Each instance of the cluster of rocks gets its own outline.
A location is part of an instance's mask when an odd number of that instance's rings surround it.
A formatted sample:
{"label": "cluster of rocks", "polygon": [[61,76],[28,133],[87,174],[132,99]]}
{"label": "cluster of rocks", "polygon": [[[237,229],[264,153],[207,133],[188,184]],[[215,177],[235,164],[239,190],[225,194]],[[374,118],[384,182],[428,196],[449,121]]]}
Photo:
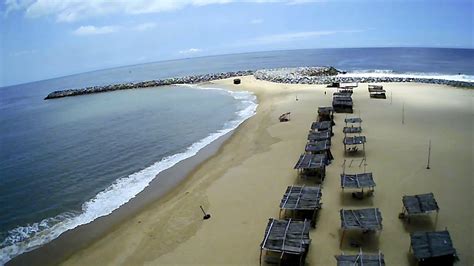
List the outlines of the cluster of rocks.
{"label": "cluster of rocks", "polygon": [[244,70],[246,71],[227,72],[208,74],[200,75],[196,75],[181,77],[147,81],[134,83],[112,84],[114,85],[98,86],[88,87],[80,89],[70,89],[55,91],[47,95],[44,99],[50,99],[81,95],[114,91],[119,90],[153,87],[177,84],[193,84],[211,81],[213,80],[224,79],[233,77],[238,76],[242,76],[251,75],[255,72],[252,70]]}
{"label": "cluster of rocks", "polygon": [[280,83],[299,84],[329,84],[337,82],[340,83],[367,83],[390,82],[411,82],[437,84],[448,85],[458,87],[474,87],[474,82],[440,79],[416,77],[361,77],[339,76],[336,74],[344,73],[331,67],[302,67],[298,68],[286,68],[259,70],[255,71],[254,76],[257,79]]}

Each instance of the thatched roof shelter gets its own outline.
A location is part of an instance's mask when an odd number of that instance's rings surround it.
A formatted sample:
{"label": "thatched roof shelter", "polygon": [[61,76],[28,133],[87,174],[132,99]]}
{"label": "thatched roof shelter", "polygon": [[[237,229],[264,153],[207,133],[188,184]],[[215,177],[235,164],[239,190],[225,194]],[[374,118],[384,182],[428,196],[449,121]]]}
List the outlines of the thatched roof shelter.
{"label": "thatched roof shelter", "polygon": [[385,90],[384,90],[382,85],[370,85],[369,83],[368,87],[368,91],[370,92],[383,91],[385,92]]}
{"label": "thatched roof shelter", "polygon": [[309,221],[295,221],[291,219],[287,220],[277,220],[270,217],[266,228],[264,238],[260,245],[261,249],[260,256],[260,263],[261,265],[262,251],[278,253],[279,257],[279,263],[286,259],[290,260],[295,258],[299,263],[300,265],[304,265],[304,260],[309,246],[311,242],[309,235],[310,226]]}
{"label": "thatched roof shelter", "polygon": [[311,224],[314,228],[316,217],[317,211],[320,209],[322,204],[320,202],[322,194],[320,186],[294,186],[292,185],[287,188],[285,193],[280,203],[280,219],[282,215],[282,211],[286,216],[289,216],[285,214],[291,213],[291,218],[300,219],[306,219],[311,220]]}
{"label": "thatched roof shelter", "polygon": [[373,179],[373,174],[371,173],[362,173],[360,174],[341,174],[341,186],[343,189],[346,188],[354,188],[358,189],[363,188],[374,188],[376,185]]}
{"label": "thatched roof shelter", "polygon": [[345,118],[345,120],[344,120],[346,124],[351,123],[362,123],[362,119],[359,117],[353,117],[351,118]]}
{"label": "thatched roof shelter", "polygon": [[319,177],[321,181],[324,180],[325,176],[326,165],[328,164],[328,160],[326,154],[314,154],[306,153],[301,155],[298,161],[294,167],[294,169],[297,169],[302,176],[314,176]]}
{"label": "thatched roof shelter", "polygon": [[352,91],[350,92],[335,92],[333,93],[333,97],[341,97],[339,96],[347,97],[351,97],[352,93]]}
{"label": "thatched roof shelter", "polygon": [[403,212],[398,217],[402,219],[406,219],[409,223],[412,217],[410,216],[426,215],[433,212],[436,212],[435,228],[438,220],[439,209],[438,205],[434,197],[433,193],[427,193],[423,194],[408,196],[403,196],[402,200],[403,204]]}
{"label": "thatched roof shelter", "polygon": [[365,209],[345,210],[344,209],[340,210],[341,226],[344,230],[348,229],[352,229],[368,231],[373,231],[382,230],[382,217],[380,212],[378,208],[369,208]]}
{"label": "thatched roof shelter", "polygon": [[363,253],[361,249],[358,254],[354,255],[347,255],[343,254],[341,255],[335,256],[337,261],[337,266],[384,266],[385,264],[384,255],[380,252],[377,254],[369,254]]}
{"label": "thatched roof shelter", "polygon": [[351,134],[360,133],[362,132],[362,128],[359,126],[360,127],[356,127],[350,126],[352,127],[344,127],[343,129],[343,133],[347,134]]}
{"label": "thatched roof shelter", "polygon": [[332,129],[332,125],[331,121],[322,121],[318,122],[313,122],[310,129],[320,131],[330,130]]}
{"label": "thatched roof shelter", "polygon": [[335,112],[346,113],[352,113],[353,111],[353,102],[351,96],[344,96],[334,95],[333,98],[332,105],[335,111]]}
{"label": "thatched roof shelter", "polygon": [[335,125],[334,121],[333,120],[334,116],[333,115],[334,111],[333,107],[319,107],[318,110],[318,116],[317,120],[321,122],[322,121],[331,121],[331,125]]}
{"label": "thatched roof shelter", "polygon": [[[343,140],[344,148],[345,152],[357,152],[358,150],[357,145],[362,145],[364,153],[365,151],[366,136],[345,136]],[[347,150],[347,145],[349,145],[353,146],[348,149]]]}
{"label": "thatched roof shelter", "polygon": [[348,137],[344,137],[343,141],[344,145],[358,145],[366,143],[366,137],[364,136],[352,136]]}
{"label": "thatched roof shelter", "polygon": [[327,165],[326,161],[327,161],[326,155],[322,154],[310,154],[306,153],[301,155],[298,161],[294,167],[294,169],[320,169],[325,168],[326,164]]}
{"label": "thatched roof shelter", "polygon": [[311,141],[319,141],[328,140],[330,143],[331,137],[331,131],[329,130],[325,130],[327,131],[310,131],[310,133],[308,135],[308,140]]}
{"label": "thatched roof shelter", "polygon": [[343,242],[346,230],[359,230],[365,232],[372,232],[382,230],[382,217],[380,212],[378,208],[367,208],[365,209],[346,210],[342,209],[340,210],[341,226],[343,230],[342,235],[340,241],[340,248]]}
{"label": "thatched roof shelter", "polygon": [[445,231],[425,232],[415,232],[410,234],[411,242],[411,249],[415,257],[419,262],[419,264],[434,265],[452,265],[456,257],[456,251],[453,246],[452,240],[448,231],[444,230]]}
{"label": "thatched roof shelter", "polygon": [[315,154],[325,154],[327,157],[327,163],[330,163],[334,158],[330,150],[331,144],[329,140],[321,140],[323,141],[308,142],[305,147],[305,152],[307,152]]}
{"label": "thatched roof shelter", "polygon": [[281,201],[280,205],[280,209],[303,210],[310,210],[319,209],[321,206],[320,200],[322,195],[320,186],[293,186],[288,186],[288,187]]}
{"label": "thatched roof shelter", "polygon": [[402,200],[403,204],[405,210],[408,215],[412,215],[423,214],[431,212],[438,212],[439,208],[437,203],[434,197],[433,193],[429,193],[425,194],[422,194],[410,196],[403,196]]}
{"label": "thatched roof shelter", "polygon": [[331,106],[327,107],[318,107],[318,114],[332,114],[334,111],[333,107],[329,107]]}
{"label": "thatched roof shelter", "polygon": [[381,98],[385,99],[386,97],[386,92],[383,88],[383,86],[379,85],[368,85],[368,89],[370,97],[373,98]]}

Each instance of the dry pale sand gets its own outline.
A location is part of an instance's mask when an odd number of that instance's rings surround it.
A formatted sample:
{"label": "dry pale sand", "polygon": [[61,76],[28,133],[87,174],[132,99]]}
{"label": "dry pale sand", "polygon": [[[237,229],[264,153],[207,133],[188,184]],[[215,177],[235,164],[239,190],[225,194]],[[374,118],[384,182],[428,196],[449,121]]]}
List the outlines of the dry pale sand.
{"label": "dry pale sand", "polygon": [[[330,105],[333,90],[320,86],[277,84],[256,80],[252,77],[243,77],[243,85],[233,86],[230,79],[213,83],[236,90],[252,90],[259,98],[259,107],[256,115],[241,125],[216,155],[205,162],[181,185],[166,196],[116,228],[102,239],[66,260],[64,265],[158,265],[169,264],[220,265],[224,264],[258,265],[259,247],[268,218],[278,216],[280,200],[287,186],[293,184],[312,184],[299,179],[293,167],[304,147],[311,122],[315,120],[317,107]],[[382,213],[384,228],[378,237],[364,239],[364,248],[368,251],[383,251],[388,265],[413,265],[409,251],[409,231],[434,229],[435,215],[414,221],[408,227],[397,217],[401,209],[401,197],[405,194],[433,192],[440,207],[437,229],[448,228],[460,258],[459,266],[474,264],[473,249],[473,156],[473,91],[437,85],[384,83],[388,93],[388,100],[368,99],[367,84],[360,84],[354,94],[355,114],[363,118],[363,134],[369,139],[366,147],[367,171],[372,171],[377,184],[374,197],[360,201],[352,200],[348,192],[342,194],[339,176],[344,159],[354,160],[347,172],[363,172],[357,157],[344,157],[342,142],[342,130],[345,114],[336,114],[332,150],[335,160],[327,169],[327,176],[323,186],[323,208],[320,212],[316,228],[311,231],[312,242],[307,259],[308,265],[335,265],[334,255],[339,254],[340,226],[339,209],[346,208],[379,207]],[[341,250],[348,253],[357,251],[348,245],[350,239],[356,240],[361,236],[349,233]],[[279,124],[277,116],[291,110],[291,122]],[[432,140],[431,170],[426,169],[428,142]],[[211,220],[203,221],[199,205],[203,205],[212,215]],[[405,111],[405,123],[401,124],[403,104]],[[389,98],[393,92],[393,103]]]}

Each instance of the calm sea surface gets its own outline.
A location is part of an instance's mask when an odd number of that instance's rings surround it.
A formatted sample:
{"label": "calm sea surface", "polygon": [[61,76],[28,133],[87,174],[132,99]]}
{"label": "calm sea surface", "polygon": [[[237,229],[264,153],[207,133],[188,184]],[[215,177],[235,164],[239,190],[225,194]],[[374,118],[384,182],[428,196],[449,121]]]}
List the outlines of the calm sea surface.
{"label": "calm sea surface", "polygon": [[397,74],[447,76],[471,79],[474,75],[474,49],[371,48],[367,49],[325,49],[265,52],[207,57],[145,64],[98,71],[14,86],[0,88],[0,264],[19,254],[52,240],[65,231],[109,213],[123,204],[146,187],[157,173],[194,154],[201,148],[227,132],[252,115],[256,106],[254,95],[245,93],[232,93],[222,90],[170,86],[166,87],[121,91],[44,101],[44,97],[53,90],[127,82],[131,82],[213,72],[282,67],[330,65],[340,69],[358,73],[393,73]]}

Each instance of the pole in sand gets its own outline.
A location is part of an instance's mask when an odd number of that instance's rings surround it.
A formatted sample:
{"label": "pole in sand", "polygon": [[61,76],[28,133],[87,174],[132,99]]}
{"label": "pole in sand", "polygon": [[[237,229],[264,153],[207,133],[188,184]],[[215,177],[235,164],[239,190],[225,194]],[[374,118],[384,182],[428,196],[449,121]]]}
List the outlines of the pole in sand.
{"label": "pole in sand", "polygon": [[430,162],[431,146],[431,140],[430,138],[429,143],[428,156],[427,165],[426,169],[430,169]]}
{"label": "pole in sand", "polygon": [[404,124],[405,115],[405,111],[403,110],[405,110],[404,106],[404,102],[403,104],[402,109],[402,124]]}
{"label": "pole in sand", "polygon": [[202,211],[204,215],[203,218],[203,220],[206,220],[210,218],[211,216],[211,215],[205,212],[202,206],[200,206],[200,208]]}

